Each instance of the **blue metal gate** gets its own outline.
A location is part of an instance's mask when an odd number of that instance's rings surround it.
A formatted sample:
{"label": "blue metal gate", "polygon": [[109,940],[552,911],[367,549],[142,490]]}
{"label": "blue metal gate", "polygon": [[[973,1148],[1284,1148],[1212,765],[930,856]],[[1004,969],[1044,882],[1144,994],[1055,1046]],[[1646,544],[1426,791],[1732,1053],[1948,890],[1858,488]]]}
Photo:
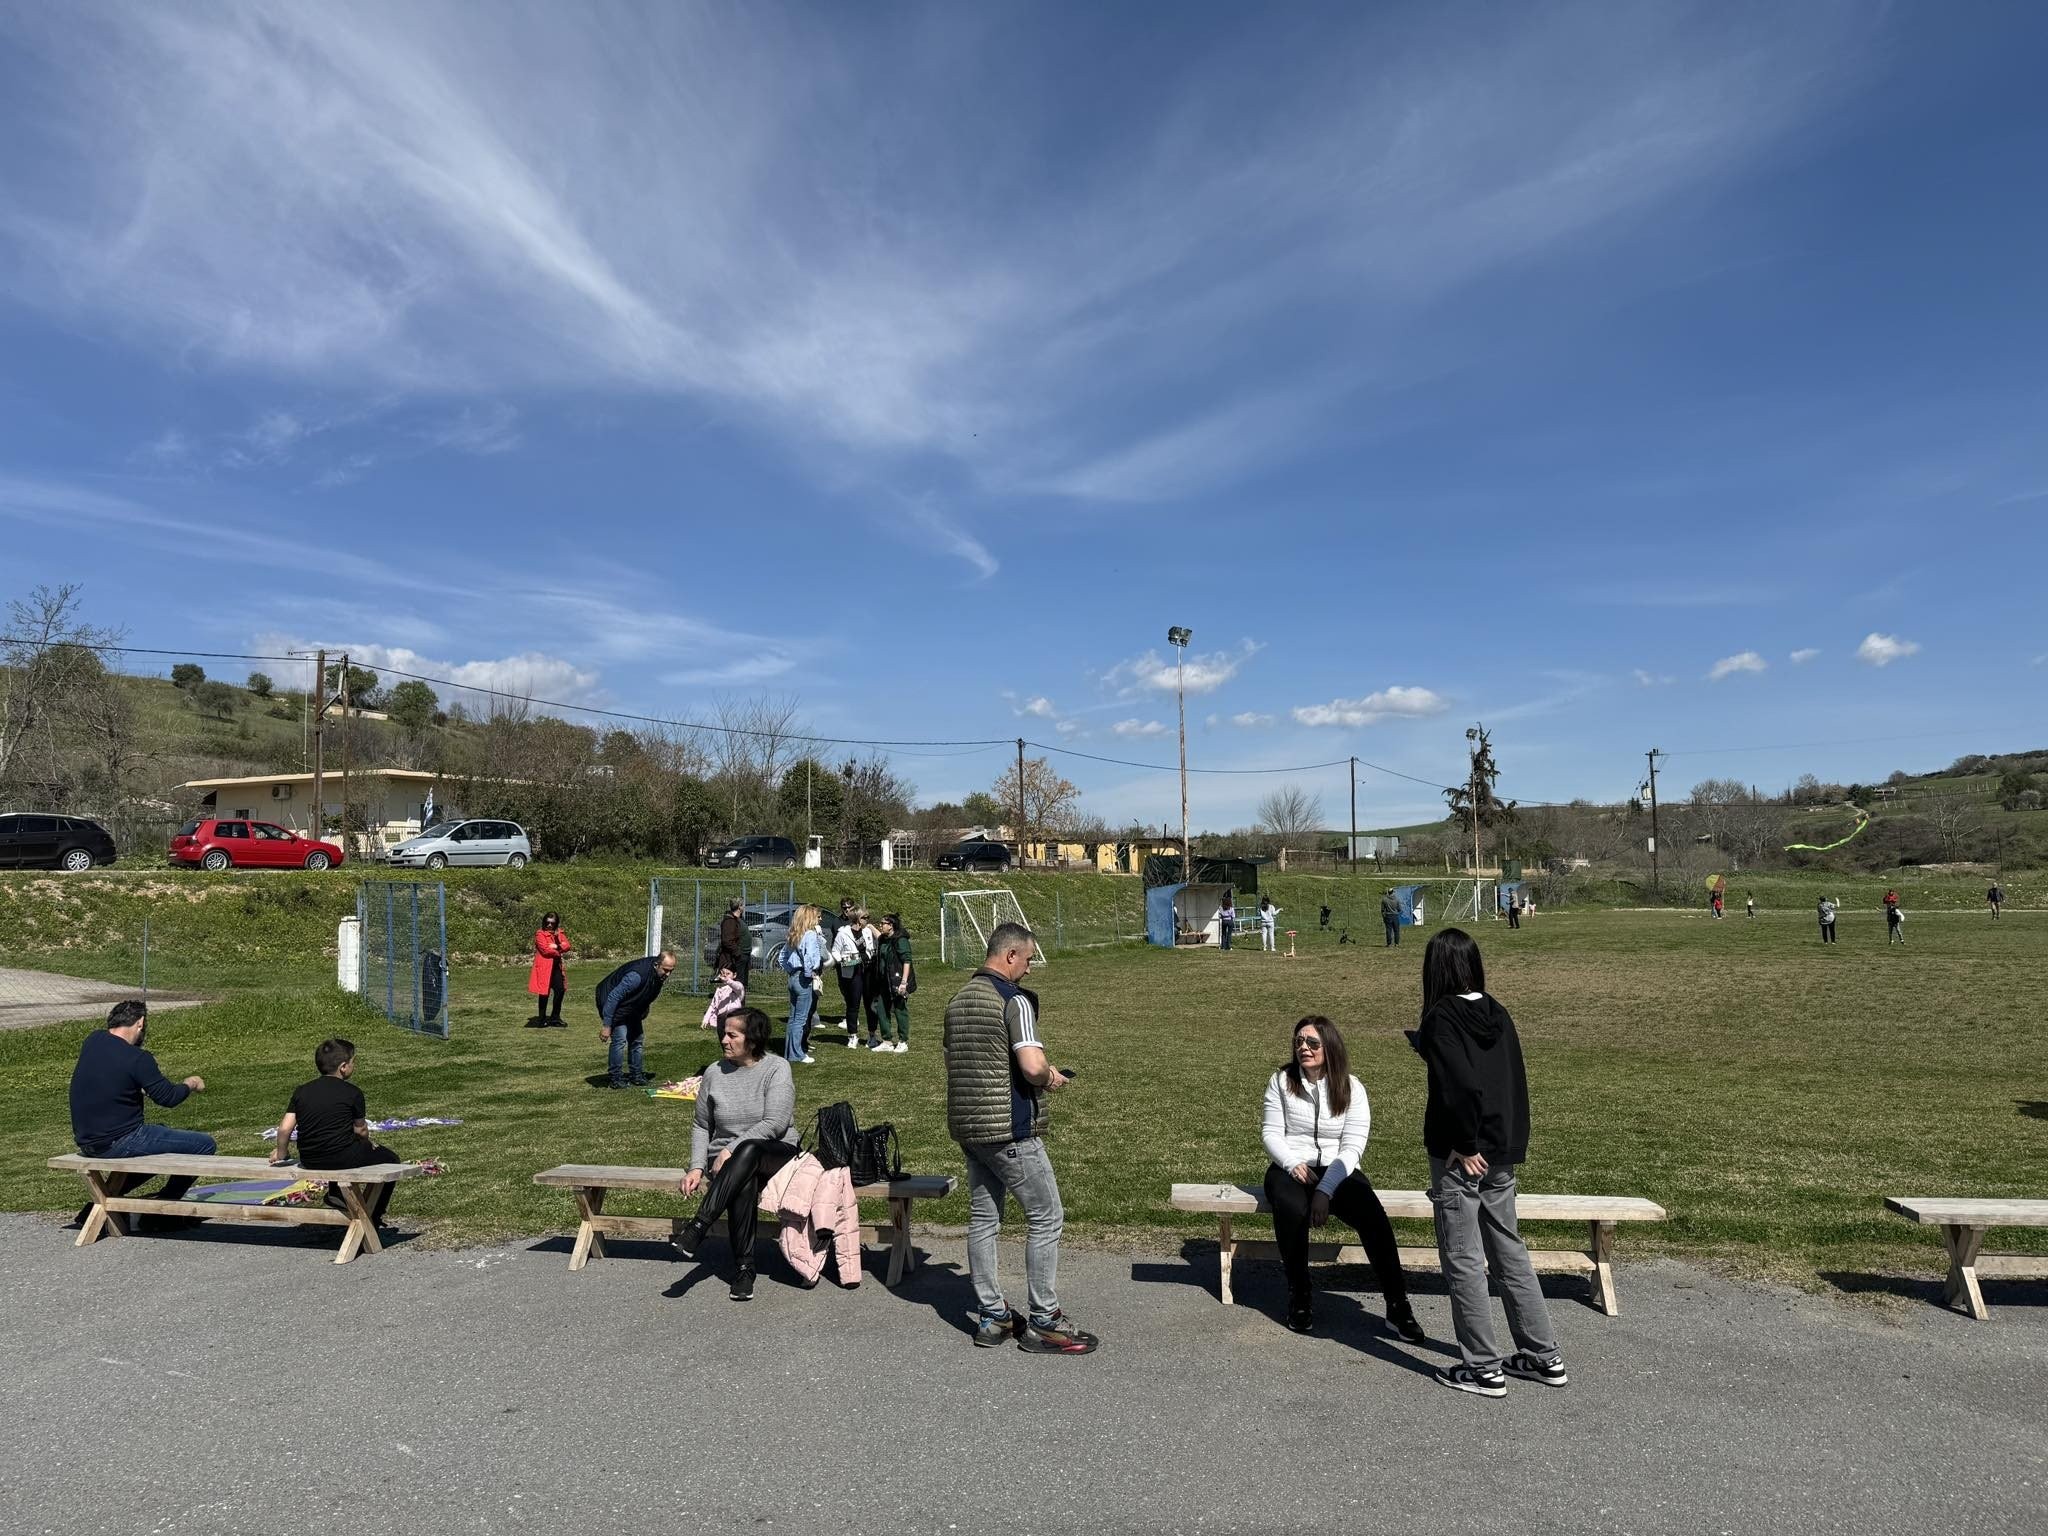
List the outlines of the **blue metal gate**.
{"label": "blue metal gate", "polygon": [[357,912],[361,942],[361,997],[397,1026],[446,1039],[450,1033],[445,888],[441,882],[368,881],[359,887]]}

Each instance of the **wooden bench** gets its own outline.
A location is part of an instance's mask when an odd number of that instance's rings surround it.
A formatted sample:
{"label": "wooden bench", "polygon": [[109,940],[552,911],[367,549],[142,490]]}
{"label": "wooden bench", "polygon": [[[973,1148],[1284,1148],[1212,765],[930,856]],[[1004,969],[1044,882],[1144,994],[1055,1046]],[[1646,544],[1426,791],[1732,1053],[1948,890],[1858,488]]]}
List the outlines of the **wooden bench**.
{"label": "wooden bench", "polygon": [[[1663,1221],[1668,1214],[1656,1203],[1639,1198],[1532,1194],[1520,1191],[1517,1201],[1518,1220],[1586,1222],[1590,1236],[1586,1251],[1530,1248],[1533,1266],[1540,1273],[1582,1273],[1588,1276],[1594,1302],[1609,1316],[1619,1315],[1612,1268],[1614,1228],[1621,1221]],[[1175,1183],[1170,1203],[1175,1210],[1217,1214],[1219,1220],[1220,1298],[1226,1306],[1233,1303],[1232,1274],[1238,1258],[1278,1258],[1274,1241],[1238,1239],[1233,1228],[1235,1218],[1270,1212],[1262,1186],[1253,1185]],[[1426,1191],[1376,1191],[1389,1218],[1433,1219],[1433,1208]],[[1363,1248],[1353,1244],[1310,1242],[1310,1258],[1354,1264],[1367,1262]],[[1436,1248],[1400,1248],[1403,1268],[1430,1270],[1441,1268]]]}
{"label": "wooden bench", "polygon": [[[686,1169],[565,1164],[533,1176],[535,1184],[571,1190],[581,1217],[570,1264],[571,1271],[581,1270],[590,1258],[605,1258],[605,1235],[671,1238],[686,1218],[616,1215],[603,1212],[608,1192],[618,1190],[678,1195]],[[907,1176],[892,1182],[863,1185],[855,1189],[856,1199],[888,1201],[889,1219],[884,1225],[862,1225],[861,1234],[863,1245],[886,1243],[890,1252],[885,1284],[894,1288],[915,1265],[910,1214],[915,1201],[944,1198],[957,1186],[951,1176]],[[763,1209],[763,1222],[772,1229],[776,1213]]]}
{"label": "wooden bench", "polygon": [[1986,1231],[1995,1227],[2048,1227],[2048,1199],[1913,1197],[1886,1197],[1886,1208],[1914,1223],[1939,1225],[1950,1264],[1944,1286],[1944,1301],[1952,1307],[1959,1305],[1976,1321],[1990,1318],[1979,1284],[1980,1277],[2035,1279],[2048,1278],[2048,1258],[2028,1255],[1988,1255],[1981,1252]]}
{"label": "wooden bench", "polygon": [[[130,1158],[90,1157],[73,1153],[48,1159],[48,1168],[80,1173],[93,1201],[74,1246],[87,1246],[104,1235],[129,1236],[123,1215],[181,1216],[212,1220],[277,1224],[347,1226],[335,1263],[348,1263],[362,1250],[374,1254],[384,1251],[370,1214],[374,1188],[421,1175],[421,1165],[410,1163],[381,1164],[342,1170],[305,1170],[294,1164],[272,1165],[266,1157],[170,1154]],[[285,1176],[327,1183],[339,1189],[347,1210],[337,1210],[323,1203],[269,1206],[163,1199],[110,1194],[107,1185],[109,1175],[221,1178],[236,1182]]]}

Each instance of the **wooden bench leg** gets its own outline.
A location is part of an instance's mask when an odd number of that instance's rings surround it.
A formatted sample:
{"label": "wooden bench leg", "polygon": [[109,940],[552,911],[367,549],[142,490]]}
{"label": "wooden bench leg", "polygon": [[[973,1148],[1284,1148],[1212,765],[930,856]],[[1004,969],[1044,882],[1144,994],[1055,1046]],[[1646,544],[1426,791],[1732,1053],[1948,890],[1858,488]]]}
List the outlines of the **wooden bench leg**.
{"label": "wooden bench leg", "polygon": [[369,1207],[364,1201],[360,1186],[338,1181],[335,1186],[340,1192],[351,1220],[334,1262],[342,1265],[351,1261],[361,1252],[376,1254],[383,1251]]}
{"label": "wooden bench leg", "polygon": [[1976,1266],[1986,1232],[1986,1228],[1944,1224],[1942,1233],[1950,1264],[1944,1287],[1944,1300],[1952,1307],[1960,1303],[1974,1320],[1988,1320],[1989,1314],[1981,1293]]}
{"label": "wooden bench leg", "polygon": [[1593,1298],[1604,1314],[1611,1317],[1618,1315],[1619,1309],[1613,1274],[1613,1250],[1615,1227],[1613,1222],[1594,1221],[1589,1224],[1590,1249],[1589,1256],[1593,1264],[1589,1277]]}
{"label": "wooden bench leg", "polygon": [[581,1220],[571,1259],[571,1272],[582,1270],[591,1257],[604,1258],[606,1253],[602,1237],[593,1222],[602,1212],[607,1193],[604,1188],[577,1188],[574,1192]]}
{"label": "wooden bench leg", "polygon": [[891,1221],[890,1255],[885,1284],[891,1288],[896,1287],[916,1262],[911,1241],[911,1203],[908,1199],[893,1199],[889,1201]]}
{"label": "wooden bench leg", "polygon": [[1232,1217],[1226,1214],[1219,1217],[1219,1294],[1222,1305],[1234,1305],[1233,1278],[1233,1267],[1235,1252]]}
{"label": "wooden bench leg", "polygon": [[128,1235],[120,1216],[108,1210],[105,1202],[111,1197],[103,1175],[94,1171],[87,1171],[82,1174],[92,1198],[92,1204],[74,1246],[88,1246],[103,1235],[122,1236]]}

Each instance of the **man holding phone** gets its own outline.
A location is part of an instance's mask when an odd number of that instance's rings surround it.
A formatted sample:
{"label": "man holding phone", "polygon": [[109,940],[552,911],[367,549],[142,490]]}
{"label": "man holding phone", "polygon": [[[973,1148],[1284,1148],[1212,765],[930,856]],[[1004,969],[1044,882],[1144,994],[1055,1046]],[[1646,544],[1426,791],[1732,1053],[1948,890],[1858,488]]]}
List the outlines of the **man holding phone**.
{"label": "man holding phone", "polygon": [[[1056,1291],[1059,1244],[1065,1214],[1042,1136],[1047,1120],[1044,1096],[1073,1077],[1052,1067],[1038,1033],[1038,997],[1020,984],[1029,971],[1036,944],[1028,927],[1003,923],[989,937],[985,962],[949,1004],[944,1023],[949,1130],[964,1152],[970,1195],[967,1257],[980,1311],[974,1344],[996,1348],[1014,1337],[1024,1352],[1085,1355],[1097,1348],[1097,1337],[1073,1327],[1058,1305]],[[1014,1197],[1025,1216],[1028,1311],[1020,1316],[1009,1308],[999,1283],[997,1246],[1005,1196]]]}

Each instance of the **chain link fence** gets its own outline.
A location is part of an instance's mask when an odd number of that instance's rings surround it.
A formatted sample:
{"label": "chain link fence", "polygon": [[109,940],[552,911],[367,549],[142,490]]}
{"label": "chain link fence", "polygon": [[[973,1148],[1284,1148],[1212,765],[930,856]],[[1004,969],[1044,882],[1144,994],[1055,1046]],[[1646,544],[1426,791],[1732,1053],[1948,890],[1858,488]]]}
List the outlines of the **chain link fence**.
{"label": "chain link fence", "polygon": [[708,995],[714,982],[719,927],[731,902],[738,900],[751,940],[751,970],[757,974],[773,967],[797,904],[793,879],[737,878],[729,880],[675,877],[650,880],[647,923],[647,954],[671,951],[677,956],[677,969],[669,985],[697,995]]}
{"label": "chain link fence", "polygon": [[107,934],[85,954],[10,943],[10,935],[0,929],[0,1030],[31,1027],[60,1022],[102,1019],[115,1002],[131,999],[150,1001],[152,924],[147,914]]}
{"label": "chain link fence", "polygon": [[370,881],[359,886],[357,901],[358,942],[360,947],[360,994],[363,1000],[400,1027],[446,1039],[450,1033],[445,886],[441,883]]}

